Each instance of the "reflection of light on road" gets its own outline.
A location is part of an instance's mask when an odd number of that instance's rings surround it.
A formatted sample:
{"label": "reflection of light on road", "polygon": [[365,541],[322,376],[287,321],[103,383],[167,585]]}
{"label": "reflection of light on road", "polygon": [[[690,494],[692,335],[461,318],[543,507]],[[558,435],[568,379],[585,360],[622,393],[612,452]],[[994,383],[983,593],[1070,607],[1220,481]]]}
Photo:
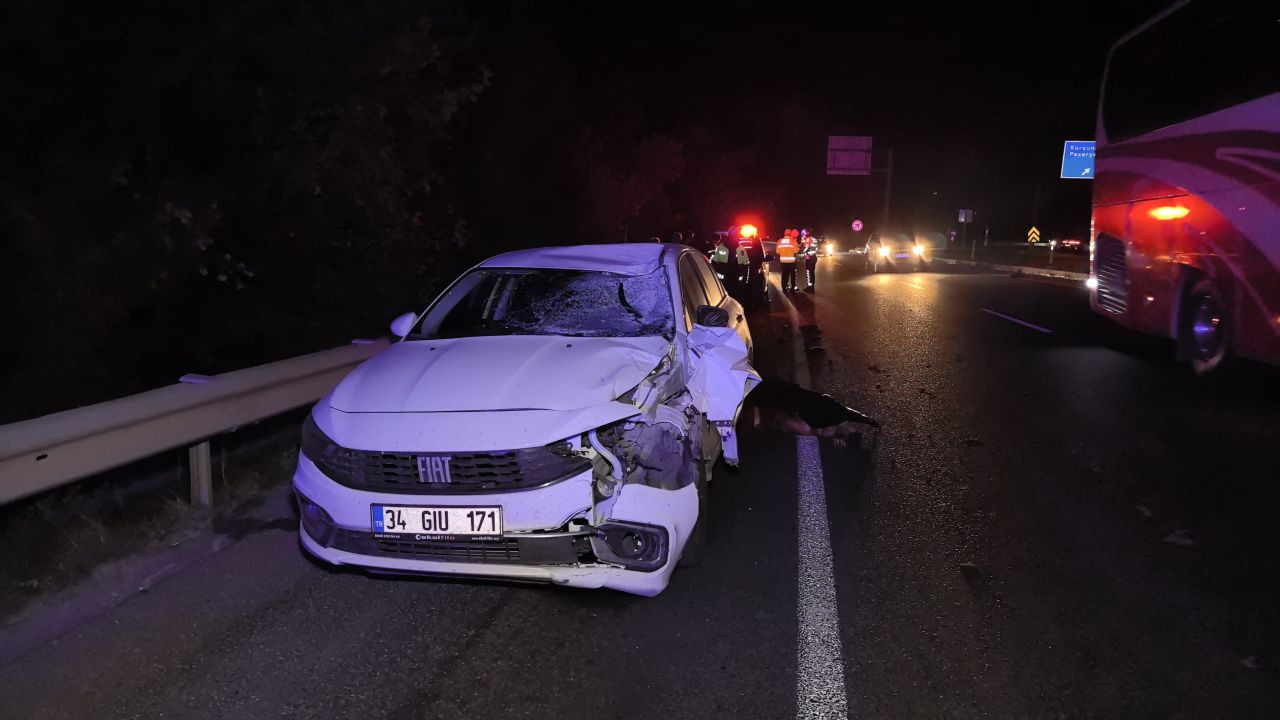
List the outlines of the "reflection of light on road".
{"label": "reflection of light on road", "polygon": [[1051,333],[1052,331],[1043,327],[1028,322],[1009,315],[986,308],[982,308],[983,312],[993,316],[1001,318],[1022,326],[1035,330],[1042,333]]}

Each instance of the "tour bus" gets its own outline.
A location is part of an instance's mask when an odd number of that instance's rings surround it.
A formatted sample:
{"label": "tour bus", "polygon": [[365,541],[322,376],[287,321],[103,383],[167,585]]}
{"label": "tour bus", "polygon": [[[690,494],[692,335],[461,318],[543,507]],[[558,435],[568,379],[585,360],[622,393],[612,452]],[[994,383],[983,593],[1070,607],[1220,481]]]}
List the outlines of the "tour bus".
{"label": "tour bus", "polygon": [[1104,75],[1096,131],[1097,148],[1091,229],[1089,283],[1092,309],[1134,330],[1175,338],[1179,355],[1202,374],[1217,368],[1230,353],[1280,364],[1280,4],[1271,0],[1194,0],[1179,2],[1117,42],[1111,50]]}

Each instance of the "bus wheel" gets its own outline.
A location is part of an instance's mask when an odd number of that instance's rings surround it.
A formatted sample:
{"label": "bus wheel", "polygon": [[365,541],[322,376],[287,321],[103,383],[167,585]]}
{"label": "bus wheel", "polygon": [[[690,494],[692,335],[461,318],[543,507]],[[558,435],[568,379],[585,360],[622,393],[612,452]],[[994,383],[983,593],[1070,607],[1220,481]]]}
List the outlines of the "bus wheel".
{"label": "bus wheel", "polygon": [[1193,370],[1200,376],[1209,374],[1222,364],[1228,353],[1231,324],[1226,304],[1218,287],[1211,279],[1203,278],[1193,284],[1184,303],[1182,330]]}

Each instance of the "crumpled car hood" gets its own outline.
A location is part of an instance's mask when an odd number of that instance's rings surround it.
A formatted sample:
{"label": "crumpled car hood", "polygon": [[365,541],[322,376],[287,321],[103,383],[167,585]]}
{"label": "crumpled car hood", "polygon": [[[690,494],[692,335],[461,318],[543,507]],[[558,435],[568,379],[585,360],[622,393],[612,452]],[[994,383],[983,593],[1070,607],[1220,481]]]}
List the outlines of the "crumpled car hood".
{"label": "crumpled car hood", "polygon": [[496,336],[397,343],[353,370],[330,395],[330,407],[348,413],[499,411],[504,410],[574,410],[609,402],[635,386],[658,365],[671,343],[663,337],[623,338],[594,338],[547,336]]}

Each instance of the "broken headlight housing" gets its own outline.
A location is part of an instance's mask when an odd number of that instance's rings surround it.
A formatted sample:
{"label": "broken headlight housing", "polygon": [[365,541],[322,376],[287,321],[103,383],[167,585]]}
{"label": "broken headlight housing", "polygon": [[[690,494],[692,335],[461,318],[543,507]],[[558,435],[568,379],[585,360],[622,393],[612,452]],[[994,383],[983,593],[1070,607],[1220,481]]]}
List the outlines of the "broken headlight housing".
{"label": "broken headlight housing", "polygon": [[610,521],[597,526],[595,535],[590,539],[593,552],[600,561],[623,566],[630,570],[649,572],[660,569],[666,564],[668,555],[668,535],[666,529],[660,526],[618,521]]}

